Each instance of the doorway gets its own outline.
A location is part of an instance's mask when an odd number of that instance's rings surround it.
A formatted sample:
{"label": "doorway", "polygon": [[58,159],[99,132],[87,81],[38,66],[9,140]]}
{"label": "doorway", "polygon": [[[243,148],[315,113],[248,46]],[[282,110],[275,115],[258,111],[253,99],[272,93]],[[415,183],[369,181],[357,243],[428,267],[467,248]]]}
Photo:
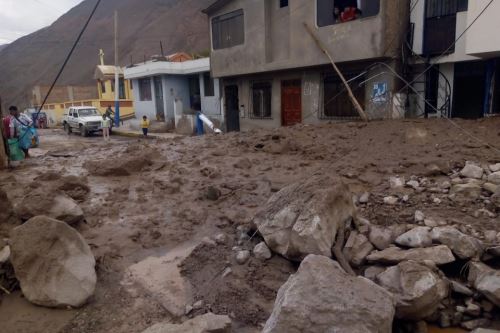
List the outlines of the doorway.
{"label": "doorway", "polygon": [[477,62],[461,62],[455,64],[455,69],[453,93],[453,117],[468,119],[473,119],[483,117],[484,99],[485,94],[486,72],[485,63],[481,61]]}
{"label": "doorway", "polygon": [[238,86],[236,85],[229,85],[225,87],[225,104],[226,108],[227,130],[229,132],[236,131],[240,131],[239,114],[239,107]]}
{"label": "doorway", "polygon": [[285,126],[292,126],[298,124],[302,122],[301,94],[301,80],[289,80],[287,81],[282,81],[281,98],[281,103],[282,125]]}
{"label": "doorway", "polygon": [[154,79],[155,102],[156,110],[156,119],[159,121],[165,121],[164,104],[163,87],[162,80],[161,76],[155,76]]}

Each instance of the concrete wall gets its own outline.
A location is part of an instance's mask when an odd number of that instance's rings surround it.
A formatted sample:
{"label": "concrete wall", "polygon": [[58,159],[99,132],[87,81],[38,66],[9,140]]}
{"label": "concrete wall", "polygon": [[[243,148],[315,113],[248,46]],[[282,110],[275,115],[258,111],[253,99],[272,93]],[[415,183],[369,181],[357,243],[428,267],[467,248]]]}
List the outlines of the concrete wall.
{"label": "concrete wall", "polygon": [[164,100],[166,104],[165,113],[166,119],[171,120],[175,120],[174,103],[177,101],[183,102],[182,103],[184,111],[191,109],[190,100],[189,89],[188,76],[164,75],[163,78],[163,84]]}
{"label": "concrete wall", "polygon": [[[465,37],[466,41],[466,51],[468,54],[475,55],[482,57],[493,57],[500,56],[500,1],[493,1],[486,11],[481,16],[472,26]],[[467,19],[467,25],[470,25],[480,14],[490,1],[488,0],[474,0],[469,2],[469,7]]]}
{"label": "concrete wall", "polygon": [[[221,9],[211,14],[210,18],[242,8],[244,10],[245,38],[245,44],[221,50],[212,50],[211,57],[211,69],[214,77],[224,77],[285,69],[298,68],[328,64],[329,60],[318,48],[303,26],[303,21],[315,29],[319,38],[327,44],[329,50],[337,62],[343,62],[385,57],[389,54],[394,54],[401,44],[397,38],[400,25],[406,25],[406,16],[408,4],[408,0],[381,0],[381,9],[379,15],[350,22],[323,27],[316,27],[316,0],[290,0],[288,8],[278,8],[278,1],[246,0],[234,0]],[[395,36],[395,41],[391,43]]]}
{"label": "concrete wall", "polygon": [[151,78],[151,87],[152,101],[141,101],[139,93],[139,79],[132,79],[133,88],[134,106],[136,117],[140,119],[145,115],[150,119],[156,119],[156,110],[154,100],[154,95],[153,81]]}

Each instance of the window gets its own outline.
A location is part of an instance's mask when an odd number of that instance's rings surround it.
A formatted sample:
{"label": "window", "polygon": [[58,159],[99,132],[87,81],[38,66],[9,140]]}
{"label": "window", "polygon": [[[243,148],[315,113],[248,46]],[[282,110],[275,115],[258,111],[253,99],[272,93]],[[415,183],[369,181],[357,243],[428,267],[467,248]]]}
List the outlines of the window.
{"label": "window", "polygon": [[467,11],[468,9],[468,0],[458,0],[457,9],[458,13],[459,12]]}
{"label": "window", "polygon": [[468,5],[468,1],[460,0],[427,0],[426,3],[425,26],[424,37],[424,54],[429,55],[441,54],[446,51],[452,54],[455,50],[454,46],[447,50],[455,42],[456,28],[456,12],[467,10]]}
{"label": "window", "polygon": [[286,7],[290,4],[288,4],[288,0],[280,0],[280,8]]}
{"label": "window", "polygon": [[199,76],[192,76],[188,78],[189,87],[190,101],[191,109],[195,110],[196,111],[201,111],[201,100],[200,83]]}
{"label": "window", "polygon": [[272,86],[271,82],[258,82],[252,84],[252,110],[251,117],[264,119],[265,118],[271,118],[271,106]]}
{"label": "window", "polygon": [[123,78],[119,78],[119,99],[126,99],[125,88],[125,83]]}
{"label": "window", "polygon": [[139,79],[139,97],[140,101],[150,101],[152,100],[151,91],[151,82],[150,78],[142,78],[144,79]]}
{"label": "window", "polygon": [[99,80],[101,88],[102,95],[103,94],[107,93],[106,92],[106,89],[105,82],[100,80]]}
{"label": "window", "polygon": [[210,75],[209,73],[204,73],[203,77],[204,85],[204,96],[209,97],[214,96],[214,80]]}
{"label": "window", "polygon": [[359,19],[378,15],[380,8],[380,0],[317,0],[317,26],[322,27],[332,25],[334,24],[347,22]]}
{"label": "window", "polygon": [[242,9],[236,11],[216,17],[212,19],[212,34],[213,50],[221,49],[233,47],[244,43],[244,14]]}
{"label": "window", "polygon": [[[344,85],[338,75],[330,74],[325,74],[323,81],[323,109],[320,118],[325,119],[349,119],[358,118],[359,116],[350,99]],[[351,80],[349,83],[356,98],[364,109],[365,91],[365,85],[360,85],[365,80],[363,76],[359,76],[359,73],[346,73],[345,75],[347,80]]]}

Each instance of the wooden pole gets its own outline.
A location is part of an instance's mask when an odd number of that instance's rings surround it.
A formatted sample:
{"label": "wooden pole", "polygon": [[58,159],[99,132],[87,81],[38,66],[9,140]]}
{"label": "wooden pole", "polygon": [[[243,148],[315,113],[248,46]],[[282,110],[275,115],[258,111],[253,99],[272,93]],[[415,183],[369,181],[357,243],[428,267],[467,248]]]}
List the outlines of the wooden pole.
{"label": "wooden pole", "polygon": [[322,52],[328,57],[334,69],[335,70],[345,86],[352,103],[353,103],[354,107],[361,118],[366,122],[368,121],[368,117],[359,103],[355,97],[348,83],[343,75],[335,63],[332,57],[323,44],[306,22],[303,22],[304,26]]}

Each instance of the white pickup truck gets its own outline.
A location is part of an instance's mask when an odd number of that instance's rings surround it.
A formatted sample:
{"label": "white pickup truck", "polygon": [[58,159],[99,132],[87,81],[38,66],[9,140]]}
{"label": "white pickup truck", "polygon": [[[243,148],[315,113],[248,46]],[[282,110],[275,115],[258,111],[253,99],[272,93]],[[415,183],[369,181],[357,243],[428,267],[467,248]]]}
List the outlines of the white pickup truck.
{"label": "white pickup truck", "polygon": [[101,114],[96,107],[70,107],[67,112],[63,117],[62,121],[65,131],[69,134],[76,130],[80,133],[80,135],[85,137],[95,132],[102,130],[101,123],[103,119]]}

